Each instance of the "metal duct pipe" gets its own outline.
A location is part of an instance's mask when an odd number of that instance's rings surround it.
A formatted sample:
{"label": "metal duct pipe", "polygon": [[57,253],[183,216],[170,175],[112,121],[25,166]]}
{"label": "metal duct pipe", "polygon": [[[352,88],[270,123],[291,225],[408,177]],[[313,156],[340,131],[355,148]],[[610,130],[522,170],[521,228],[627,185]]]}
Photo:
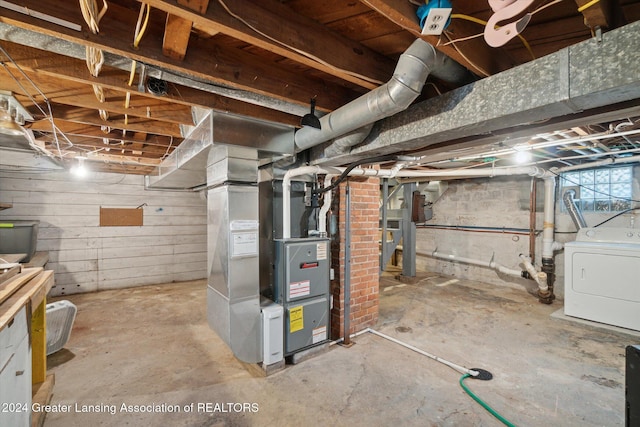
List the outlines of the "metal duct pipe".
{"label": "metal duct pipe", "polygon": [[[316,129],[308,126],[298,130],[294,137],[296,148],[301,151],[327,141],[404,110],[410,105],[421,92],[428,75],[433,71],[437,71],[440,76],[452,76],[456,79],[461,80],[469,74],[462,66],[436,50],[433,46],[418,38],[401,56],[390,81],[336,110],[320,118],[321,129]],[[356,140],[353,145],[361,141]]]}
{"label": "metal duct pipe", "polygon": [[565,191],[563,195],[563,201],[571,218],[578,230],[587,227],[587,225],[581,211],[578,207],[575,200],[576,190],[570,189]]}

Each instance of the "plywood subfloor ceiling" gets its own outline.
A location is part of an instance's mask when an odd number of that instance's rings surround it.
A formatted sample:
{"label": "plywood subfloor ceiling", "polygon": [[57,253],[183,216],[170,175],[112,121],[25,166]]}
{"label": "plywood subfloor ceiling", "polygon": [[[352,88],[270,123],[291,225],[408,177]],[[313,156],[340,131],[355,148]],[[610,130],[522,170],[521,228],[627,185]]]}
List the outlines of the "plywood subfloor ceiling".
{"label": "plywood subfloor ceiling", "polygon": [[[298,127],[313,97],[320,112],[330,112],[390,79],[398,56],[419,36],[469,69],[481,79],[639,19],[640,1],[618,0],[533,1],[525,12],[535,12],[523,33],[499,49],[488,46],[481,34],[492,12],[486,0],[453,0],[454,18],[441,36],[421,36],[415,5],[405,0],[257,0],[107,0],[103,1],[3,0],[0,4],[0,90],[11,92],[35,118],[24,125],[36,138],[32,142],[70,165],[75,156],[87,157],[94,170],[147,174],[183,141],[183,127],[194,125],[193,107],[200,107]],[[436,80],[425,86],[422,100],[455,88]],[[80,5],[93,7],[93,24],[89,26]],[[96,65],[101,61],[98,52],[102,52],[104,63],[98,71]]]}

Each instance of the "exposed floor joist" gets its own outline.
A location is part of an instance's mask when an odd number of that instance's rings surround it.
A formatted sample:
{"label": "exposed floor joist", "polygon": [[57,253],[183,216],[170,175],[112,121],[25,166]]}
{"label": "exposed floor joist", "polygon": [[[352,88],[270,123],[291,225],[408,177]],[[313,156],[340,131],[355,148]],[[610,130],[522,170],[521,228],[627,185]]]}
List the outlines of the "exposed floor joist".
{"label": "exposed floor joist", "polygon": [[[99,34],[81,33],[11,11],[3,11],[0,21],[22,28],[37,32],[60,37],[66,40],[86,46],[92,46],[131,59],[188,75],[199,80],[255,92],[285,100],[294,100],[303,105],[307,105],[310,98],[317,97],[318,109],[327,111],[337,108],[353,97],[352,91],[265,63],[254,55],[240,51],[213,47],[201,40],[190,44],[189,54],[184,61],[176,61],[162,56],[162,36],[147,34],[137,51],[132,45],[133,31],[136,25],[135,17],[127,10],[111,5],[109,18],[102,19]],[[79,9],[76,4],[58,3],[49,0],[43,1],[25,0],[25,6],[54,16],[63,17],[74,22],[83,22]]]}

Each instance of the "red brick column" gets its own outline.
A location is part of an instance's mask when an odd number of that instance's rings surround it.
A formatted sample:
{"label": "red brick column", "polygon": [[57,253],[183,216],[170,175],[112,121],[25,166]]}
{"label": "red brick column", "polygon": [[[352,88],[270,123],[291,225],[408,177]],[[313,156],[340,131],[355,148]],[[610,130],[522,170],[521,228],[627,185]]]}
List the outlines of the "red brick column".
{"label": "red brick column", "polygon": [[[378,318],[379,298],[379,205],[380,195],[378,179],[356,180],[350,178],[349,182],[351,198],[351,257],[350,334],[359,331],[375,324]],[[331,283],[331,292],[333,296],[333,309],[331,313],[331,333],[333,340],[344,336],[344,296],[345,282],[344,278],[345,256],[345,223],[346,201],[346,182],[341,184],[335,192],[332,210],[338,221],[338,233],[332,239],[331,253],[335,279]]]}

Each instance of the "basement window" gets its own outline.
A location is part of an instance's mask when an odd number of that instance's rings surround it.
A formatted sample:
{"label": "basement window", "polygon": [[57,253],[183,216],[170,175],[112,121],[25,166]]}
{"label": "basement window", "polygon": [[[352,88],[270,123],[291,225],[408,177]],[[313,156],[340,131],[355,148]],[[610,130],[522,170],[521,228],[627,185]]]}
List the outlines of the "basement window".
{"label": "basement window", "polygon": [[601,168],[568,172],[561,174],[561,194],[563,194],[566,187],[578,187],[579,196],[576,197],[576,201],[583,212],[610,212],[621,211],[631,208],[631,204],[633,184],[633,166],[612,168]]}

